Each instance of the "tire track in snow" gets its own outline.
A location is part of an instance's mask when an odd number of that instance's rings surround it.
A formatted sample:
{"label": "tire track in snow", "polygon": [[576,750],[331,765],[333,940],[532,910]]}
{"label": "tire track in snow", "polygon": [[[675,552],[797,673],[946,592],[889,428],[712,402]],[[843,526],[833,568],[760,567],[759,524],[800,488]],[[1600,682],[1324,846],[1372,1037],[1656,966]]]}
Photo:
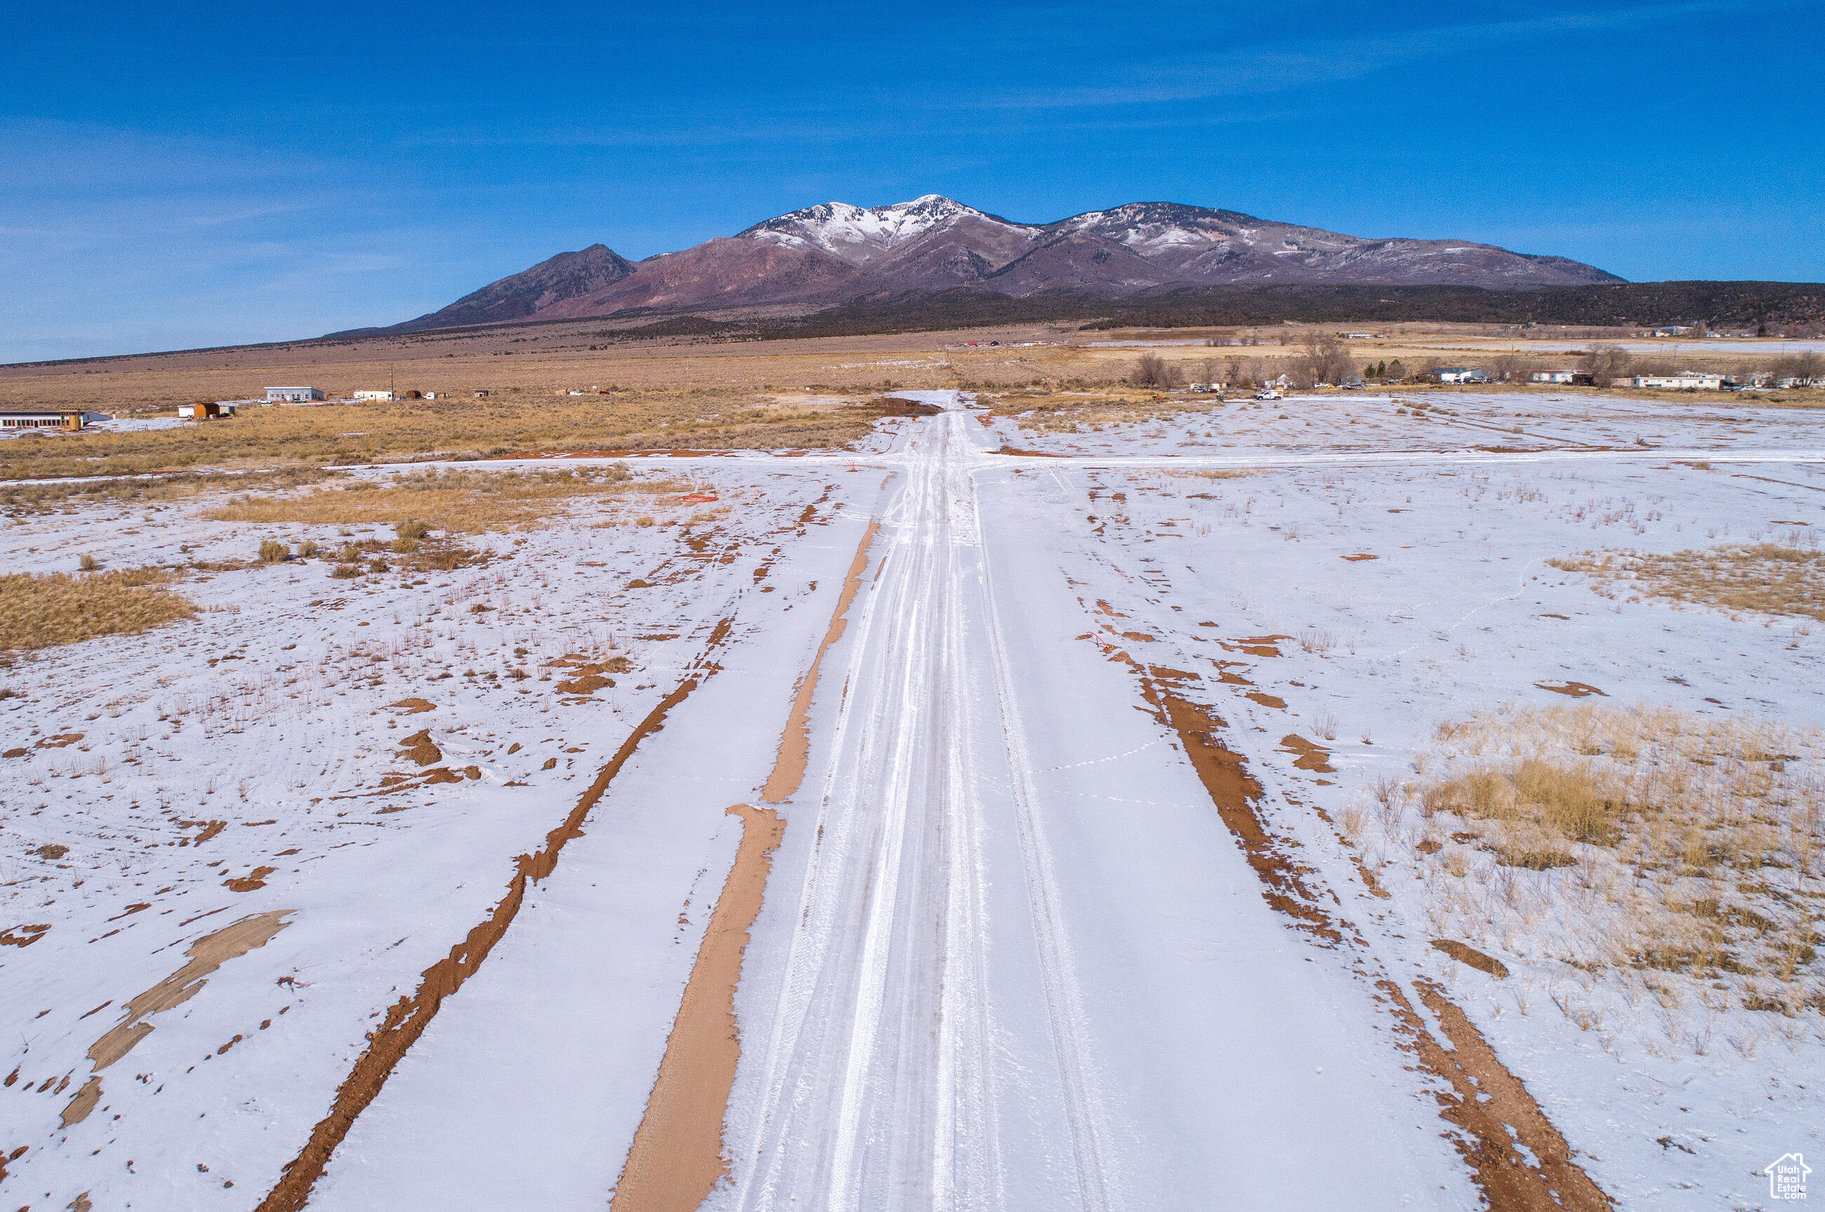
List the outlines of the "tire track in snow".
{"label": "tire track in snow", "polygon": [[905,466],[905,481],[881,519],[887,535],[873,587],[859,611],[798,908],[746,1147],[738,1157],[733,1205],[751,1212],[783,1206],[989,1208],[1003,1204],[986,975],[981,828],[970,794],[976,777],[966,716],[964,556],[976,541],[954,509],[957,469],[947,455],[952,430],[937,421],[920,427]]}

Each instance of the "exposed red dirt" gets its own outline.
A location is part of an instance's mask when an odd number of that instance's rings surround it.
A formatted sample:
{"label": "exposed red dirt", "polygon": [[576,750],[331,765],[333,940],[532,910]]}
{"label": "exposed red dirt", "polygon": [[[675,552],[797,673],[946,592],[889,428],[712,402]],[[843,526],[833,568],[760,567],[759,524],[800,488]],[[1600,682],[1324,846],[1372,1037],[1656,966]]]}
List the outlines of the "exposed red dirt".
{"label": "exposed red dirt", "polygon": [[242,893],[256,890],[265,887],[266,878],[275,872],[276,868],[269,866],[257,866],[247,876],[225,880],[223,885],[233,891]]}
{"label": "exposed red dirt", "polygon": [[[1437,985],[1418,977],[1411,984],[1439,1025],[1449,1048],[1432,1035],[1397,981],[1381,975],[1375,983],[1393,1010],[1404,1046],[1414,1053],[1422,1067],[1449,1087],[1436,1092],[1441,1115],[1456,1130],[1447,1134],[1470,1168],[1472,1177],[1490,1207],[1515,1212],[1603,1212],[1614,1205],[1571,1158],[1570,1147],[1517,1077],[1508,1071],[1474,1025]],[[1145,666],[1105,641],[1104,652],[1132,668],[1140,680],[1142,697],[1175,732],[1211,798],[1262,885],[1265,901],[1324,944],[1352,948],[1371,972],[1386,969],[1358,931],[1326,910],[1325,902],[1339,903],[1315,870],[1292,860],[1293,839],[1274,835],[1258,807],[1263,790],[1239,756],[1222,744],[1223,721],[1210,709],[1186,700],[1180,691],[1195,678]],[[1500,963],[1462,944],[1434,945],[1469,964],[1479,957],[1500,969]],[[1359,861],[1355,863],[1368,888],[1377,896],[1389,895]],[[1242,643],[1288,638],[1276,635]]]}
{"label": "exposed red dirt", "polygon": [[1507,1070],[1478,1030],[1439,987],[1424,979],[1413,982],[1423,1003],[1438,1022],[1449,1049],[1433,1035],[1397,983],[1383,979],[1377,985],[1392,1005],[1403,1042],[1426,1069],[1449,1087],[1436,1092],[1441,1115],[1460,1131],[1449,1135],[1492,1208],[1520,1212],[1606,1212],[1614,1204],[1572,1159],[1570,1147],[1520,1080]]}
{"label": "exposed red dirt", "polygon": [[1227,650],[1241,652],[1255,657],[1272,658],[1281,656],[1278,646],[1279,642],[1291,639],[1290,636],[1274,634],[1231,640],[1218,640],[1219,644]]}
{"label": "exposed red dirt", "polygon": [[1290,841],[1270,834],[1257,808],[1263,790],[1240,756],[1224,746],[1220,735],[1225,724],[1211,709],[1185,699],[1177,690],[1189,680],[1187,676],[1163,669],[1145,667],[1120,654],[1141,676],[1142,695],[1163,722],[1173,729],[1220,816],[1243,850],[1244,857],[1262,883],[1264,898],[1272,908],[1287,915],[1296,926],[1328,944],[1340,943],[1344,936],[1305,879],[1310,870],[1292,861]]}
{"label": "exposed red dirt", "polygon": [[[445,999],[454,994],[483,963],[517,916],[529,886],[550,877],[566,844],[581,835],[589,815],[643,740],[661,729],[668,714],[719,668],[701,657],[693,673],[662,699],[622,743],[562,823],[549,832],[543,846],[535,853],[518,857],[505,895],[449,954],[424,972],[418,990],[391,1006],[337,1092],[329,1110],[258,1207],[259,1212],[297,1212],[305,1207],[318,1178],[360,1114],[378,1095],[393,1070],[436,1015]],[[726,639],[731,625],[724,619],[712,632],[706,644],[706,653]]]}
{"label": "exposed red dirt", "polygon": [[878,530],[879,522],[871,519],[849,567],[827,631],[810,665],[797,686],[774,766],[761,791],[761,799],[768,804],[780,804],[795,792],[803,779],[809,752],[808,715],[826,652],[846,631],[848,610],[859,588],[867,563],[869,549]]}
{"label": "exposed red dirt", "polygon": [[1454,959],[1484,972],[1498,979],[1505,979],[1509,974],[1507,967],[1501,961],[1457,940],[1445,939],[1436,939],[1431,941],[1431,946]]}
{"label": "exposed red dirt", "polygon": [[442,751],[431,739],[428,730],[422,730],[403,739],[398,746],[400,754],[422,767],[433,766],[442,760]]}
{"label": "exposed red dirt", "polygon": [[786,827],[775,811],[743,804],[727,810],[742,819],[744,837],[714,909],[679,1008],[647,1107],[614,1191],[611,1207],[619,1212],[692,1212],[729,1171],[721,1131],[740,1055],[734,998],[751,929],[761,907],[772,858]]}
{"label": "exposed red dirt", "polygon": [[1293,764],[1296,768],[1317,773],[1334,773],[1334,768],[1328,762],[1329,750],[1296,734],[1289,734],[1281,739],[1280,745],[1284,751],[1297,755]]}
{"label": "exposed red dirt", "polygon": [[1580,698],[1595,695],[1603,697],[1607,697],[1606,693],[1595,687],[1578,681],[1568,681],[1562,684],[1555,685],[1542,682],[1535,684],[1538,688],[1571,697]]}

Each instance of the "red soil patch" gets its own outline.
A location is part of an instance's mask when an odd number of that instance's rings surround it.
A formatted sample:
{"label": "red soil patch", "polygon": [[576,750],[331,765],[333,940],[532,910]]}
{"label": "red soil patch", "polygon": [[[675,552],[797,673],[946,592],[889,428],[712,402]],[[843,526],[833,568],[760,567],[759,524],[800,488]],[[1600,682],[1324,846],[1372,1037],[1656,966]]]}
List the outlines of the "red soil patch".
{"label": "red soil patch", "polygon": [[224,880],[224,886],[234,891],[244,893],[265,887],[266,878],[275,872],[276,868],[269,866],[257,866],[246,876]]}
{"label": "red soil patch", "polygon": [[760,793],[762,801],[771,804],[781,803],[796,791],[804,776],[809,750],[808,715],[826,651],[844,634],[848,610],[859,588],[867,563],[869,549],[878,530],[878,521],[871,520],[859,544],[848,570],[826,633],[807,671],[798,684],[773,768]]}
{"label": "red soil patch", "polygon": [[416,714],[430,711],[434,709],[434,704],[422,698],[410,697],[391,704],[391,708],[400,710],[406,714]]}
{"label": "red soil patch", "polygon": [[[1507,1070],[1472,1023],[1438,986],[1419,978],[1412,985],[1439,1024],[1449,1048],[1432,1035],[1398,983],[1384,975],[1375,982],[1393,1010],[1403,1046],[1449,1088],[1436,1092],[1441,1116],[1457,1130],[1447,1135],[1467,1164],[1489,1207],[1511,1212],[1608,1212],[1614,1205],[1572,1159],[1569,1146],[1519,1080]],[[1362,951],[1365,962],[1380,968],[1362,936],[1327,913],[1319,894],[1336,901],[1314,870],[1291,859],[1294,840],[1273,835],[1257,807],[1262,790],[1239,756],[1221,744],[1222,721],[1209,709],[1189,702],[1178,693],[1181,684],[1146,668],[1118,649],[1106,648],[1111,658],[1127,663],[1140,678],[1142,695],[1161,721],[1174,729],[1218,810],[1261,882],[1266,902],[1324,943],[1350,945]],[[1371,877],[1365,882],[1376,895],[1387,895]]]}
{"label": "red soil patch", "polygon": [[734,998],[751,929],[760,910],[771,861],[786,826],[774,810],[738,804],[727,811],[742,818],[744,837],[714,909],[684,993],[646,1110],[615,1188],[610,1208],[623,1212],[692,1212],[729,1171],[722,1140],[723,1121],[741,1053]]}
{"label": "red soil patch", "polygon": [[556,684],[555,688],[559,693],[577,696],[587,696],[604,687],[612,687],[615,683],[607,674],[621,674],[630,671],[632,667],[626,657],[619,656],[600,662],[591,662],[581,657],[567,656],[552,664],[556,666],[567,666],[572,674],[569,678]]}
{"label": "red soil patch", "polygon": [[1420,998],[1438,1022],[1449,1048],[1434,1037],[1396,982],[1384,979],[1377,984],[1392,1005],[1403,1043],[1429,1072],[1442,1079],[1449,1088],[1436,1093],[1441,1115],[1460,1130],[1450,1136],[1492,1208],[1525,1212],[1607,1212],[1614,1204],[1571,1158],[1570,1147],[1520,1080],[1507,1070],[1479,1031],[1439,987],[1424,979],[1413,982]]}
{"label": "red soil patch", "polygon": [[1356,562],[1379,559],[1379,557],[1374,554],[1363,552],[1353,554],[1340,557],[1347,561]]}
{"label": "red soil patch", "polygon": [[29,924],[0,932],[0,945],[7,945],[21,947],[29,946],[45,935],[51,928],[51,924]]}
{"label": "red soil patch", "polygon": [[[692,672],[651,711],[622,744],[562,823],[548,833],[545,843],[536,853],[518,856],[505,894],[482,921],[441,960],[425,971],[417,991],[395,1003],[369,1037],[369,1043],[338,1090],[329,1110],[258,1207],[258,1212],[302,1212],[327,1163],[360,1114],[377,1096],[395,1067],[433,1019],[446,998],[454,994],[485,961],[519,912],[529,886],[552,875],[565,844],[581,835],[590,813],[644,739],[661,729],[668,714],[720,667],[700,657]],[[706,655],[726,638],[731,627],[726,619],[715,627],[706,643]]]}
{"label": "red soil patch", "polygon": [[1603,697],[1607,697],[1606,693],[1595,687],[1578,681],[1568,681],[1559,685],[1555,685],[1542,682],[1535,684],[1538,688],[1571,697],[1580,698],[1595,695]]}
{"label": "red soil patch", "polygon": [[1282,656],[1277,646],[1279,642],[1292,639],[1291,636],[1275,634],[1231,640],[1218,640],[1219,644],[1228,651],[1238,651],[1251,656],[1272,658]]}
{"label": "red soil patch", "polygon": [[1296,734],[1287,734],[1280,742],[1283,751],[1297,755],[1293,764],[1296,768],[1319,773],[1334,773],[1334,768],[1328,762],[1329,750]]}
{"label": "red soil patch", "polygon": [[1497,979],[1505,979],[1509,974],[1507,967],[1500,961],[1460,941],[1448,939],[1434,939],[1430,945],[1453,959],[1487,973]]}
{"label": "red soil patch", "polygon": [[1276,709],[1284,709],[1286,705],[1285,701],[1280,697],[1257,691],[1246,692],[1246,697],[1260,705]]}
{"label": "red soil patch", "polygon": [[218,820],[207,821],[199,820],[180,820],[176,823],[182,828],[197,828],[201,830],[196,837],[183,839],[178,844],[182,846],[200,846],[218,836],[226,827],[227,822]]}
{"label": "red soil patch", "polygon": [[431,739],[427,728],[409,736],[398,745],[400,754],[422,767],[433,766],[442,760],[443,754]]}
{"label": "red soil patch", "polygon": [[1216,808],[1263,885],[1263,895],[1269,906],[1291,918],[1294,925],[1328,944],[1339,944],[1344,937],[1304,879],[1309,869],[1295,863],[1290,854],[1293,842],[1270,833],[1257,807],[1263,790],[1240,756],[1227,748],[1220,739],[1224,723],[1211,709],[1188,701],[1177,692],[1184,681],[1161,669],[1144,667],[1124,654],[1119,654],[1141,677],[1142,694],[1160,720],[1178,734],[1183,749]]}

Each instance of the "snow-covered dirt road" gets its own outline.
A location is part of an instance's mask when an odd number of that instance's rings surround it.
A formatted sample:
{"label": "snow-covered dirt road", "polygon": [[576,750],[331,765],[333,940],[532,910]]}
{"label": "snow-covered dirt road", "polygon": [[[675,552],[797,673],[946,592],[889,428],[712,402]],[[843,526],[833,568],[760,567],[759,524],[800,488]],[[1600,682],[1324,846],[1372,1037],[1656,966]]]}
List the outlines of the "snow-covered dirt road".
{"label": "snow-covered dirt road", "polygon": [[[496,535],[483,571],[329,591],[316,570],[235,572],[192,586],[211,630],[91,640],[89,670],[24,665],[8,727],[47,738],[2,769],[7,831],[55,857],[11,880],[0,969],[18,1047],[0,1097],[0,1193],[34,1207],[807,1209],[1510,1208],[1698,1207],[1751,1192],[1749,1158],[1817,1143],[1809,1026],[1740,1046],[1735,1069],[1571,1021],[1573,998],[1466,968],[1430,946],[1428,909],[1336,823],[1374,779],[1405,769],[1440,718],[1564,682],[1816,721],[1822,707],[1804,634],[1656,614],[1652,635],[1688,629],[1703,643],[1648,652],[1627,620],[1537,572],[1599,523],[1666,546],[1687,526],[1748,539],[1816,517],[1820,444],[1804,423],[1764,416],[1757,438],[1649,414],[1654,447],[1637,444],[1633,406],[1616,404],[1599,442],[1557,441],[1570,416],[1536,416],[1511,446],[1468,448],[1506,418],[1353,416],[1348,442],[1264,426],[1253,444],[1208,440],[1214,420],[1091,435],[1023,435],[958,392],[932,392],[868,454],[629,459],[641,476],[691,475],[686,502],[721,498],[722,515]],[[194,531],[20,524],[8,549],[27,567],[93,548],[120,567]],[[1716,1144],[1729,1112],[1765,1096],[1774,1122],[1735,1152]],[[446,778],[373,780],[426,745]]]}

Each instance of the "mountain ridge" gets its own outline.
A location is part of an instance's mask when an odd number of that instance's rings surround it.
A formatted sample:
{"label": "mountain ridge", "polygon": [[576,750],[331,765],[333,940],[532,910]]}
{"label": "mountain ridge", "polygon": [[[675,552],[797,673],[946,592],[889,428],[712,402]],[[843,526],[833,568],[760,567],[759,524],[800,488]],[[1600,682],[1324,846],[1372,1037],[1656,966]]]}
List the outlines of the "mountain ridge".
{"label": "mountain ridge", "polygon": [[1018,297],[1059,289],[1112,300],[1162,288],[1243,285],[1444,285],[1512,289],[1619,283],[1624,279],[1566,257],[1515,252],[1480,242],[1389,237],[1365,238],[1223,210],[1170,202],[1131,202],[1046,223],[1015,222],[936,193],[873,208],[831,201],[765,219],[734,234],[631,263],[600,243],[552,258],[483,287],[446,307],[382,331],[408,332],[491,323],[605,317],[633,311],[687,311],[772,304],[836,305],[873,295],[970,287]]}

